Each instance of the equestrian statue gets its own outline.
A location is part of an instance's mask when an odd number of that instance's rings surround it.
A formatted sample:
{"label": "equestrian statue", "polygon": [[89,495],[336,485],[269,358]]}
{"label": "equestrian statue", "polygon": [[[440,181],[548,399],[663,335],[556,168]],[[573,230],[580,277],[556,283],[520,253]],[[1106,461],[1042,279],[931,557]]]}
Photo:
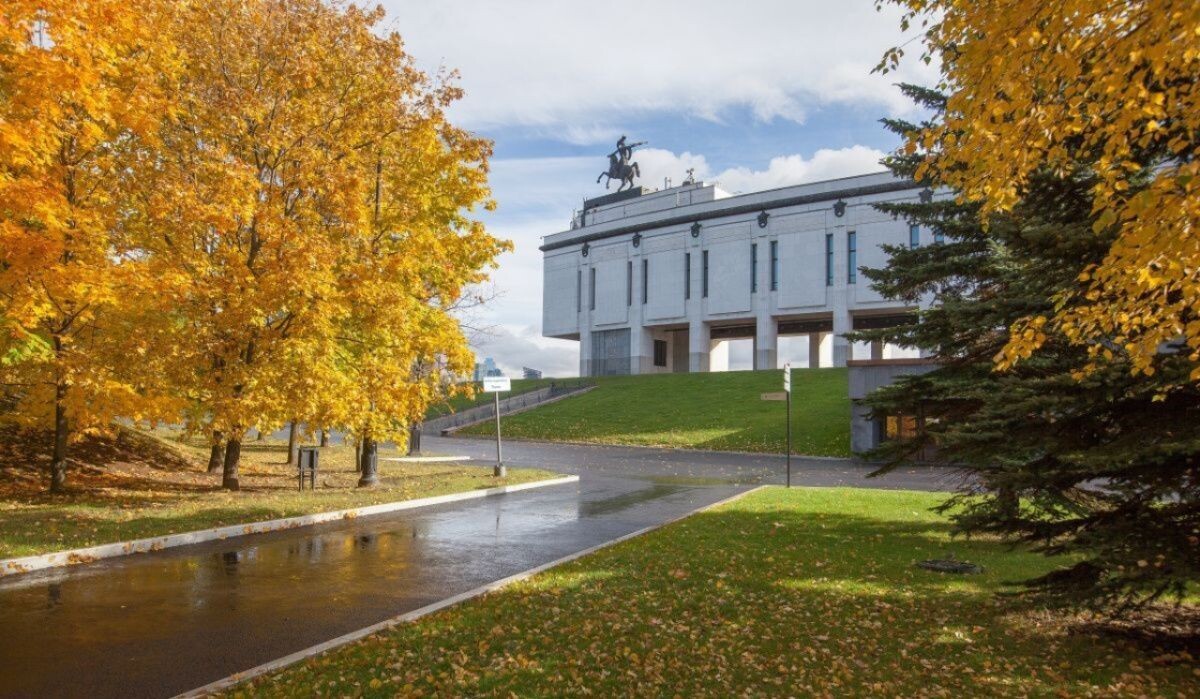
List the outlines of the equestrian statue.
{"label": "equestrian statue", "polygon": [[618,192],[624,190],[627,186],[632,189],[634,177],[641,177],[638,162],[630,162],[634,148],[646,144],[647,142],[626,143],[626,136],[622,135],[616,145],[616,149],[608,155],[609,159],[608,170],[600,174],[595,182],[599,183],[602,178],[608,178],[605,184],[607,190],[612,180],[616,179],[620,181]]}

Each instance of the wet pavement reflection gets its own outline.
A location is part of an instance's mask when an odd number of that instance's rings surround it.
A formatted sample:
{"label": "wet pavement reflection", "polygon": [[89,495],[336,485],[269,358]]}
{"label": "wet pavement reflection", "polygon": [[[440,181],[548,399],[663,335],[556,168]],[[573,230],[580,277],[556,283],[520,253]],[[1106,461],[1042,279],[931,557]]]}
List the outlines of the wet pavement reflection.
{"label": "wet pavement reflection", "polygon": [[66,696],[109,697],[170,696],[596,544],[681,515],[744,490],[747,486],[706,484],[584,474],[579,484],[562,485],[471,501],[187,547],[0,580],[0,696]]}

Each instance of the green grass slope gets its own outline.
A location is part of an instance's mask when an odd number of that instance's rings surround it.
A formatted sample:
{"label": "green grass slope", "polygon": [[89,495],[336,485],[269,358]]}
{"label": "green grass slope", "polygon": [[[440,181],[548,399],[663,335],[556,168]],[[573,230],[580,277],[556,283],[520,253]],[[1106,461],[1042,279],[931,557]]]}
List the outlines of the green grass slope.
{"label": "green grass slope", "polygon": [[[779,453],[785,449],[785,403],[762,401],[759,394],[781,390],[781,371],[738,372],[595,377],[596,390],[506,418],[501,429],[506,436],[523,439]],[[793,453],[813,455],[849,456],[849,405],[846,369],[793,370]],[[460,434],[479,435],[495,434],[491,422],[470,427]]]}

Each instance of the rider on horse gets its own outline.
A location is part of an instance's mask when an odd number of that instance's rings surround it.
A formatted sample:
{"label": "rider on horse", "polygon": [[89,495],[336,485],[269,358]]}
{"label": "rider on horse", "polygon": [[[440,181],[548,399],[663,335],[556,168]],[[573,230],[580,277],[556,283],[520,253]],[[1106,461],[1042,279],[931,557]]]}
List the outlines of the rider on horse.
{"label": "rider on horse", "polygon": [[597,179],[597,184],[603,177],[608,177],[610,182],[606,182],[606,189],[613,178],[621,181],[618,191],[622,191],[626,186],[633,187],[633,178],[640,175],[640,169],[636,162],[630,162],[635,147],[646,144],[646,142],[626,143],[626,136],[622,135],[616,145],[616,150],[609,154],[609,167],[607,172],[602,172]]}

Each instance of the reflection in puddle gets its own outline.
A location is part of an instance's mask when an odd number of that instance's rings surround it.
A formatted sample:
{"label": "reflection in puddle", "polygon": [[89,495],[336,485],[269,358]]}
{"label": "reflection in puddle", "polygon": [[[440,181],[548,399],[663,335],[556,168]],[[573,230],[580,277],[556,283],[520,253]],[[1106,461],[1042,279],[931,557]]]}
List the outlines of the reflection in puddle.
{"label": "reflection in puddle", "polygon": [[0,615],[5,631],[0,637],[0,696],[117,696],[172,694],[515,573],[683,513],[729,494],[727,488],[715,488],[702,497],[694,483],[644,481],[640,479],[604,479],[587,490],[565,489],[330,524],[205,544],[0,580]]}
{"label": "reflection in puddle", "polygon": [[686,490],[688,486],[662,483],[656,483],[649,488],[642,489],[603,499],[585,501],[580,504],[579,511],[581,516],[588,517],[610,514],[650,501]]}

